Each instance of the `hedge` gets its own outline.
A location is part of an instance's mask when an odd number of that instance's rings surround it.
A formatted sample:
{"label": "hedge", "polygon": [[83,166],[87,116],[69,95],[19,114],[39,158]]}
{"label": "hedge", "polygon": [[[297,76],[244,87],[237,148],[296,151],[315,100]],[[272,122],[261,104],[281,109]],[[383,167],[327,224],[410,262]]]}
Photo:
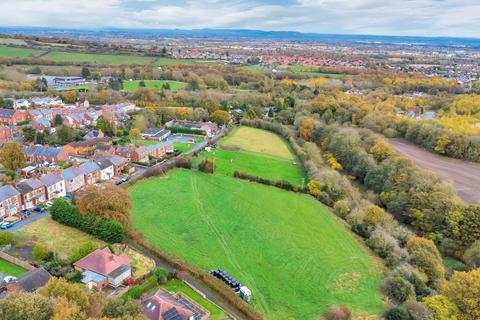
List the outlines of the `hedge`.
{"label": "hedge", "polygon": [[53,220],[68,226],[76,228],[84,232],[95,236],[104,241],[111,243],[115,243],[122,242],[126,233],[124,226],[118,222],[113,220],[101,220],[97,221],[93,215],[82,215],[78,209],[63,199],[56,199],[50,209],[50,213]]}

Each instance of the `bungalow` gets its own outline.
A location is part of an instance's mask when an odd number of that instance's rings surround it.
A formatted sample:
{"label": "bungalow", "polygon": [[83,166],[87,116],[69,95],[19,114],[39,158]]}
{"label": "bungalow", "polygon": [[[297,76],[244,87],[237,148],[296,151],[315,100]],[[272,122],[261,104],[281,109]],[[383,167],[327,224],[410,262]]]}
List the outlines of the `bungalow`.
{"label": "bungalow", "polygon": [[34,145],[32,146],[24,146],[23,150],[26,157],[27,161],[34,163],[39,163],[48,162],[53,163],[62,162],[66,162],[70,159],[67,153],[63,148],[59,147],[52,147],[40,145]]}
{"label": "bungalow", "polygon": [[180,319],[184,320],[205,319],[208,317],[202,317],[196,312],[198,309],[189,308],[190,304],[180,303],[175,297],[161,289],[159,289],[156,293],[143,299],[141,303],[143,310],[144,318],[151,320],[161,320]]}
{"label": "bungalow", "polygon": [[219,129],[217,124],[210,122],[200,122],[184,120],[171,120],[165,124],[166,129],[167,128],[180,128],[192,130],[199,130],[205,132],[205,134],[209,137],[216,133]]}
{"label": "bungalow", "polygon": [[50,173],[39,178],[42,183],[44,184],[46,191],[46,195],[48,200],[52,200],[56,198],[60,198],[65,196],[66,194],[66,186],[64,178],[54,173]]}
{"label": "bungalow", "polygon": [[82,155],[93,154],[95,147],[100,144],[111,145],[112,143],[112,139],[108,137],[105,137],[101,138],[95,138],[83,141],[73,142],[63,147],[68,155]]}
{"label": "bungalow", "polygon": [[132,274],[130,261],[127,255],[123,253],[119,255],[114,255],[107,247],[102,249],[98,249],[73,264],[74,267],[77,271],[82,272],[83,277],[81,281],[87,285],[90,289],[95,288],[100,289],[108,285],[116,288],[117,287],[122,284],[125,279],[130,278]]}
{"label": "bungalow", "polygon": [[141,134],[143,139],[155,140],[162,141],[168,138],[168,136],[172,133],[168,130],[167,130],[160,128],[150,128],[152,129],[143,130]]}
{"label": "bungalow", "polygon": [[101,173],[100,168],[95,162],[89,161],[82,164],[77,168],[83,173],[85,181],[85,184],[89,185],[90,184],[94,184],[98,182],[101,178]]}
{"label": "bungalow", "polygon": [[39,288],[43,287],[52,277],[49,272],[48,272],[43,268],[35,268],[28,271],[19,277],[14,281],[6,284],[6,293],[17,292],[35,292]]}
{"label": "bungalow", "polygon": [[85,184],[85,180],[84,173],[77,167],[73,167],[62,171],[61,175],[64,180],[65,180],[66,192],[68,193],[72,193],[78,190],[84,186]]}
{"label": "bungalow", "polygon": [[105,159],[96,160],[95,162],[98,166],[100,169],[100,179],[105,181],[109,180],[113,178],[115,174],[114,166],[112,162],[111,162],[107,159],[103,158]]}
{"label": "bungalow", "polygon": [[7,123],[11,125],[15,125],[20,122],[27,120],[27,113],[21,110],[5,109],[0,109],[0,122],[2,122]]}
{"label": "bungalow", "polygon": [[16,186],[21,195],[22,201],[22,209],[30,209],[42,204],[47,200],[46,191],[45,186],[41,180],[34,178],[29,178],[31,179],[26,179],[19,182]]}
{"label": "bungalow", "polygon": [[4,185],[0,187],[0,217],[2,218],[6,216],[11,216],[16,214],[20,211],[21,205],[21,196],[20,192],[10,185]]}

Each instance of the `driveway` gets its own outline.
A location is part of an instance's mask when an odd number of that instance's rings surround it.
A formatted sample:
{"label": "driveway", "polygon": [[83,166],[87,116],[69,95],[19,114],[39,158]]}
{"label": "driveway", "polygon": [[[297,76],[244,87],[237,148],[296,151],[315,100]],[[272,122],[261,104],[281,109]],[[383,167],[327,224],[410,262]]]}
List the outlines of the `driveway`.
{"label": "driveway", "polygon": [[453,184],[454,190],[462,200],[470,204],[480,204],[480,163],[475,163],[447,157],[435,154],[414,145],[404,140],[396,139],[390,139],[389,142],[397,153],[414,161],[419,167],[429,170],[450,180]]}
{"label": "driveway", "polygon": [[16,231],[20,229],[24,226],[32,222],[37,221],[50,216],[48,212],[46,211],[42,213],[32,213],[29,217],[14,224],[14,226],[9,229],[6,230],[0,229],[0,231]]}

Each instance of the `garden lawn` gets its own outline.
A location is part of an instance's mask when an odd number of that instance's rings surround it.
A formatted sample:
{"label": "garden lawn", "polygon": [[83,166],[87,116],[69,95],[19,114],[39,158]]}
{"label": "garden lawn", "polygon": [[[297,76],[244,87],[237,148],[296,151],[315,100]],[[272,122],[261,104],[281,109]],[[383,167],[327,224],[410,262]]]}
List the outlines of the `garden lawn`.
{"label": "garden lawn", "polygon": [[32,222],[24,226],[21,230],[17,231],[20,236],[22,241],[30,242],[34,244],[39,244],[46,247],[53,252],[57,252],[62,259],[67,259],[71,253],[78,249],[83,243],[90,242],[94,244],[99,248],[105,246],[104,242],[77,229],[60,224],[50,218],[46,218]]}
{"label": "garden lawn", "polygon": [[0,57],[13,58],[26,58],[35,55],[40,54],[42,51],[26,48],[17,48],[4,46],[0,46]]}
{"label": "garden lawn", "polygon": [[73,62],[87,62],[105,64],[115,65],[122,64],[147,64],[152,63],[154,58],[150,57],[129,55],[117,55],[97,54],[79,53],[65,52],[56,51],[48,53],[41,58],[54,61]]}
{"label": "garden lawn", "polygon": [[282,138],[276,134],[268,131],[249,127],[239,126],[241,127],[235,127],[228,135],[228,136],[220,141],[220,145],[230,149],[240,149],[246,151],[260,153],[264,154],[289,160],[294,160],[295,158],[289,147],[288,143]]}
{"label": "garden lawn", "polygon": [[1,272],[6,275],[13,276],[17,277],[20,276],[26,272],[26,270],[14,264],[2,259],[0,259],[0,272]]}
{"label": "garden lawn", "polygon": [[303,170],[301,164],[292,160],[288,160],[250,152],[225,150],[218,148],[208,152],[205,151],[200,154],[200,157],[194,158],[196,164],[203,158],[215,159],[216,167],[216,173],[232,176],[236,170],[248,173],[253,175],[272,180],[284,180],[296,185],[302,185],[304,177]]}
{"label": "garden lawn", "polygon": [[134,206],[132,213],[135,227],[144,234],[146,240],[162,250],[172,253],[205,270],[221,268],[225,270],[251,289],[253,294],[252,304],[269,319],[317,319],[332,304],[347,304],[358,314],[379,314],[383,309],[379,287],[381,278],[379,270],[380,266],[365,247],[358,242],[341,222],[313,197],[219,175],[209,175],[188,170],[178,170],[170,172],[167,176],[139,181],[130,188]]}
{"label": "garden lawn", "polygon": [[[185,82],[172,81],[158,80],[145,80],[144,83],[145,83],[145,87],[150,88],[156,88],[161,91],[162,86],[167,82],[170,86],[170,90],[174,91],[183,89],[187,86]],[[139,83],[140,85],[140,80],[136,80],[132,81],[126,81],[123,83],[124,89],[130,91],[134,91],[140,88]]]}
{"label": "garden lawn", "polygon": [[210,319],[215,320],[228,319],[227,314],[221,309],[210,301],[205,299],[190,287],[182,281],[177,279],[172,279],[174,280],[170,280],[165,284],[160,287],[171,293],[178,293],[180,292],[187,296],[198,304],[207,309],[210,313]]}
{"label": "garden lawn", "polygon": [[174,143],[174,149],[175,149],[183,153],[193,148],[194,146],[194,144],[186,143]]}

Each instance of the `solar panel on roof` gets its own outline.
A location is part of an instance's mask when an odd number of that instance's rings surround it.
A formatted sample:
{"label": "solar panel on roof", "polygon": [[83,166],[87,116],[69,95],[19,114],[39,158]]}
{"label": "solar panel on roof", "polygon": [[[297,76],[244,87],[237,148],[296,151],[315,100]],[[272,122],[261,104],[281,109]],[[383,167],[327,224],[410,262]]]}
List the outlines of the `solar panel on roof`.
{"label": "solar panel on roof", "polygon": [[165,320],[184,320],[184,319],[178,312],[175,308],[172,308],[168,310],[162,315]]}

